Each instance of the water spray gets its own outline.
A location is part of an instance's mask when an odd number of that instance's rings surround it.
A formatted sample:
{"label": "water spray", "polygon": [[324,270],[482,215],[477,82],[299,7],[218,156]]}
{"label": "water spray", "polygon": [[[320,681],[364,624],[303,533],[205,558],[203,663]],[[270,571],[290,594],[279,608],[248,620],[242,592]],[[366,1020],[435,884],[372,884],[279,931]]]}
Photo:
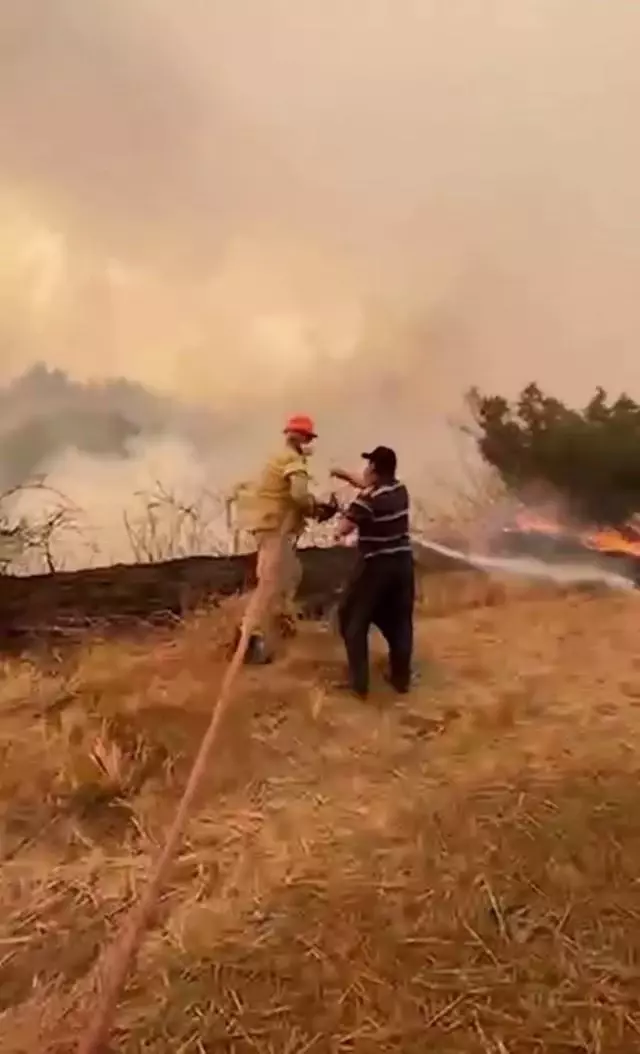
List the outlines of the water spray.
{"label": "water spray", "polygon": [[567,562],[552,564],[531,556],[514,557],[496,556],[474,553],[467,553],[436,542],[421,538],[415,540],[418,546],[482,571],[552,581],[561,585],[577,585],[600,584],[612,589],[631,591],[636,589],[635,581],[623,575],[588,564]]}

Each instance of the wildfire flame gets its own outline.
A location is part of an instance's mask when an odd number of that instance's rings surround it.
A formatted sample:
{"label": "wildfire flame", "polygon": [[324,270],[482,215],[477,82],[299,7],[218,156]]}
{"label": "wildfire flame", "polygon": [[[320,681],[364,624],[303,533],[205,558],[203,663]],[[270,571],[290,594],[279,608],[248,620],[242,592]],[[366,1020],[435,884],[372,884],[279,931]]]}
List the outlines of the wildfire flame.
{"label": "wildfire flame", "polygon": [[521,510],[516,514],[514,525],[517,530],[527,533],[536,533],[554,536],[572,537],[586,548],[605,553],[613,553],[640,558],[640,529],[631,522],[623,529],[633,537],[626,537],[622,530],[611,528],[603,528],[589,527],[578,530],[551,518],[539,515],[528,510]]}

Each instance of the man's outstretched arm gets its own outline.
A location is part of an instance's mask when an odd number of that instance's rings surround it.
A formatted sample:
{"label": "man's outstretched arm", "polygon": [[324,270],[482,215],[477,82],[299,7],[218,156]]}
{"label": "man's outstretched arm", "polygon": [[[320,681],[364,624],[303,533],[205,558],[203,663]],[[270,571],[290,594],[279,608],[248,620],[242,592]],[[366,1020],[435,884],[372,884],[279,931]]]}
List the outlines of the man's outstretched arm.
{"label": "man's outstretched arm", "polygon": [[366,485],[363,476],[341,468],[335,468],[330,471],[330,476],[348,484],[359,490],[363,490]]}

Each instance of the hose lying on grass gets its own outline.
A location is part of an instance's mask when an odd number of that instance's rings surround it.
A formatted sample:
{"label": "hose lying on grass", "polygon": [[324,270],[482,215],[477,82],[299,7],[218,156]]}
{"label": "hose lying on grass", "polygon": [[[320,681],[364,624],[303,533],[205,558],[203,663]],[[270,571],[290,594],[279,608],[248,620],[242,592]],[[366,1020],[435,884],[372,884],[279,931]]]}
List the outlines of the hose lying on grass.
{"label": "hose lying on grass", "polygon": [[[77,1054],[101,1054],[107,1041],[120,996],[132,964],[153,916],[169,866],[179,844],[203,776],[208,771],[210,754],[218,736],[225,715],[233,699],[233,688],[243,663],[251,634],[277,587],[280,565],[277,559],[268,575],[260,580],[247,605],[237,646],[225,672],[212,712],[210,722],[201,744],[163,848],[141,897],[125,920],[112,945],[96,965],[97,1004],[88,1008],[89,1022],[77,1045]],[[283,546],[288,532],[287,523],[280,536]]]}

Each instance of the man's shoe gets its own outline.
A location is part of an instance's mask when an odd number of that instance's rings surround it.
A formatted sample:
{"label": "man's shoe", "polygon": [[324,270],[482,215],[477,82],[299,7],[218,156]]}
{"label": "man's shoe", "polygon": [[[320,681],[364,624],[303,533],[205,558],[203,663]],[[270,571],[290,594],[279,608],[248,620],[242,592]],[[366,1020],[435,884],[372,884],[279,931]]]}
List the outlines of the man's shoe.
{"label": "man's shoe", "polygon": [[409,693],[411,688],[411,682],[400,681],[388,673],[385,677],[386,683],[398,694],[404,695]]}
{"label": "man's shoe", "polygon": [[[273,660],[272,654],[268,651],[264,638],[259,634],[254,634],[250,636],[244,658],[244,664],[249,665],[263,665],[270,664]],[[241,634],[240,629],[237,629],[229,651],[230,658],[234,655],[240,642]]]}
{"label": "man's shoe", "polygon": [[269,650],[263,637],[258,634],[253,634],[250,638],[244,660],[245,664],[250,665],[267,665],[273,662],[273,654]]}

